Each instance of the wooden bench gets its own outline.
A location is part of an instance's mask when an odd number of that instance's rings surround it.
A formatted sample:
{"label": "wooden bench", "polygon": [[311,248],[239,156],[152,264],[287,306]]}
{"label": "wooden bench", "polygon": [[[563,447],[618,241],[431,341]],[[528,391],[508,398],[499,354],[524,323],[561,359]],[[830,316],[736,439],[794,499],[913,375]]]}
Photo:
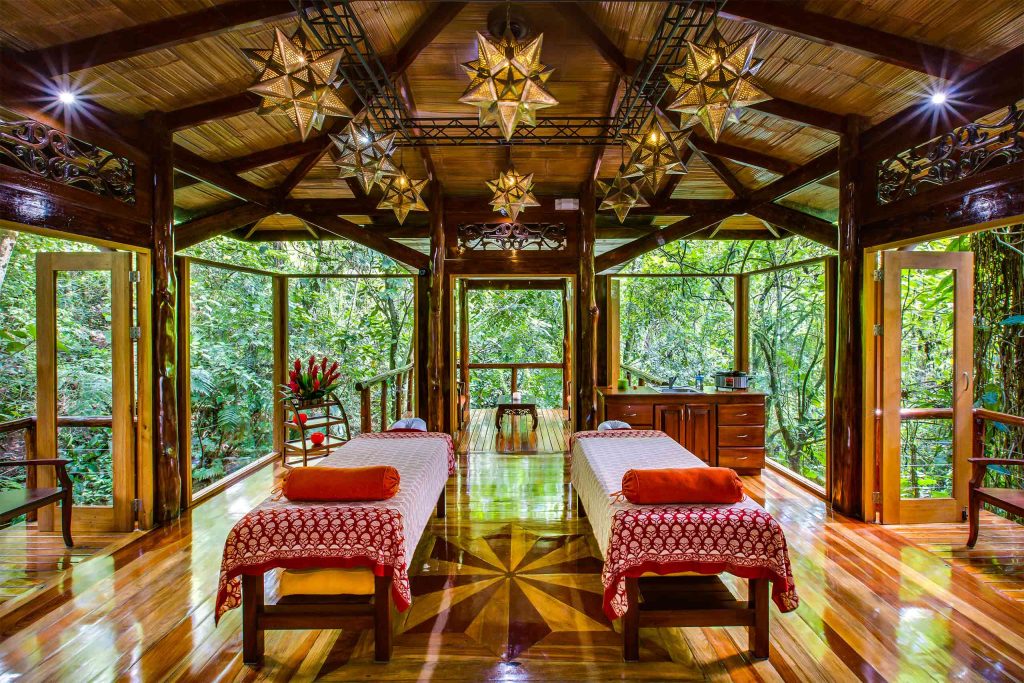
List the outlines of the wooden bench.
{"label": "wooden bench", "polygon": [[981,505],[985,503],[1024,518],[1024,489],[983,487],[988,465],[1024,467],[1024,459],[992,458],[984,458],[985,422],[987,420],[1024,428],[1024,418],[1012,415],[981,409],[974,409],[973,456],[969,461],[972,466],[972,474],[969,486],[969,536],[966,547],[973,548],[978,540]]}
{"label": "wooden bench", "polygon": [[71,461],[64,459],[30,459],[28,460],[10,460],[0,461],[0,467],[23,467],[54,466],[60,486],[59,488],[48,488],[30,487],[0,492],[0,523],[6,522],[27,513],[57,502],[61,502],[62,522],[62,534],[66,547],[73,547],[71,532],[72,494],[72,483],[65,466]]}

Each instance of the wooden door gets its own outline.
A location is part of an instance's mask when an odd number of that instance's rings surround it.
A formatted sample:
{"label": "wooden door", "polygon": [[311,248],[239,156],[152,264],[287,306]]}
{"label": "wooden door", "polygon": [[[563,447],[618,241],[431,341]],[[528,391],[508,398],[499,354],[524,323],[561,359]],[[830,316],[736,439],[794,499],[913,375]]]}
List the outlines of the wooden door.
{"label": "wooden door", "polygon": [[684,406],[680,405],[661,405],[655,406],[654,413],[654,429],[662,431],[673,439],[682,444],[683,436],[683,420]]}
{"label": "wooden door", "polygon": [[683,405],[682,436],[681,444],[688,450],[708,464],[713,464],[714,449],[714,421],[713,416],[714,406],[710,404],[688,404]]}
{"label": "wooden door", "polygon": [[921,523],[961,521],[967,502],[972,429],[971,411],[973,399],[973,254],[966,252],[913,252],[891,251],[882,253],[882,315],[880,355],[875,361],[881,364],[881,447],[879,457],[882,523]]}
{"label": "wooden door", "polygon": [[[132,336],[131,254],[124,252],[96,253],[38,253],[36,260],[37,350],[37,458],[57,457],[60,443],[57,430],[75,430],[77,436],[61,431],[62,439],[75,438],[79,443],[71,466],[77,499],[87,498],[91,504],[74,506],[73,525],[76,529],[103,531],[131,531],[134,527],[133,501],[136,497],[136,436],[133,421],[135,398]],[[89,305],[88,325],[76,332],[68,322],[75,306]],[[39,512],[39,529],[53,529],[53,506]],[[44,468],[39,473],[39,486],[52,486],[53,473]],[[85,400],[79,386],[84,381],[96,383]],[[110,429],[109,449],[104,446],[99,429]],[[85,441],[81,435],[87,429],[90,435]],[[63,383],[66,374],[73,382]]]}

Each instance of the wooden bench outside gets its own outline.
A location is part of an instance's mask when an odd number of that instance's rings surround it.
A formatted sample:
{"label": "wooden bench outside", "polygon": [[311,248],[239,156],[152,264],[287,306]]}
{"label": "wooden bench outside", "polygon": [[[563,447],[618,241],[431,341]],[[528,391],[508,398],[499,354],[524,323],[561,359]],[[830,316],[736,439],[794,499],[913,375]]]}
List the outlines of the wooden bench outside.
{"label": "wooden bench outside", "polygon": [[46,488],[30,487],[0,492],[0,523],[6,522],[27,513],[57,502],[61,502],[62,522],[62,534],[66,547],[74,547],[71,532],[72,496],[72,483],[65,467],[71,461],[63,459],[0,460],[0,467],[23,467],[54,466],[60,484],[59,488]]}
{"label": "wooden bench outside", "polygon": [[978,540],[981,505],[985,503],[1024,518],[1024,489],[984,487],[983,483],[989,466],[1015,466],[1024,468],[1024,459],[992,458],[984,458],[985,421],[988,420],[1016,426],[1024,426],[1024,418],[982,409],[974,409],[974,432],[973,457],[968,460],[972,466],[972,475],[969,486],[969,536],[966,547],[973,548]]}

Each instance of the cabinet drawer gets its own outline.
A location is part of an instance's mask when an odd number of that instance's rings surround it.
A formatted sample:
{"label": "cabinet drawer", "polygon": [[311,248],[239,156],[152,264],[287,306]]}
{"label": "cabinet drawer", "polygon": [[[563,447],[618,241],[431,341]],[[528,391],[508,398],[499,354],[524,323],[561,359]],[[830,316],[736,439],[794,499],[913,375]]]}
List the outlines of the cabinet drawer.
{"label": "cabinet drawer", "polygon": [[718,446],[723,447],[763,447],[765,434],[763,426],[720,426],[718,430]]}
{"label": "cabinet drawer", "polygon": [[606,401],[605,406],[605,420],[618,420],[626,422],[633,426],[642,424],[647,425],[653,424],[653,404],[647,403],[623,403]]}
{"label": "cabinet drawer", "polygon": [[720,448],[718,451],[718,466],[742,469],[747,468],[764,468],[765,464],[764,452],[764,448]]}
{"label": "cabinet drawer", "polygon": [[724,404],[718,406],[718,421],[719,425],[761,425],[765,424],[765,409],[763,404]]}

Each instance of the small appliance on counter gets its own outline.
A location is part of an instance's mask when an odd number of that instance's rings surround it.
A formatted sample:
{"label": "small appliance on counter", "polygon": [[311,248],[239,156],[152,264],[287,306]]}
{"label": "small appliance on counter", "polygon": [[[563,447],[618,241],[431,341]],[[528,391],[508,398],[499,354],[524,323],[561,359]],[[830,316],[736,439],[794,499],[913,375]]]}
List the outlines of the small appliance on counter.
{"label": "small appliance on counter", "polygon": [[715,386],[717,390],[747,390],[749,377],[746,372],[735,370],[733,371],[724,371],[716,372],[714,376],[715,380]]}

